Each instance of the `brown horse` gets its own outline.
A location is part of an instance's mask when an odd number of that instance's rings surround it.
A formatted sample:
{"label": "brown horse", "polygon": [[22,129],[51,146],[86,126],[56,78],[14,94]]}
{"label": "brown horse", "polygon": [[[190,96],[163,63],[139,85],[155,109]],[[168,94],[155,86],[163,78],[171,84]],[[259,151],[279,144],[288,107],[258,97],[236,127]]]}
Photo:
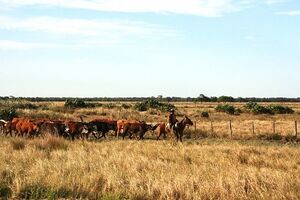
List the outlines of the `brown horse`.
{"label": "brown horse", "polygon": [[174,127],[173,125],[173,131],[177,139],[177,142],[179,139],[181,143],[182,142],[182,138],[184,129],[185,129],[186,125],[191,125],[192,127],[193,123],[187,116],[184,116],[184,117],[181,121],[176,123]]}
{"label": "brown horse", "polygon": [[171,130],[168,128],[167,127],[165,123],[159,123],[155,125],[152,129],[152,131],[155,131],[156,133],[157,138],[155,139],[159,140],[159,138],[163,135],[164,140],[165,139],[167,138],[167,134],[170,133]]}

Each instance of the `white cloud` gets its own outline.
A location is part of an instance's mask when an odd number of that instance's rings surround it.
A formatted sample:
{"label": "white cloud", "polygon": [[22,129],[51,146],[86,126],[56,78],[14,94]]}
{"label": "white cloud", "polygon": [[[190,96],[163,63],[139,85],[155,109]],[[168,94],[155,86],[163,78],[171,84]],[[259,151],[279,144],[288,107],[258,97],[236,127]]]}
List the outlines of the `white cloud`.
{"label": "white cloud", "polygon": [[140,22],[116,21],[95,20],[73,19],[62,18],[46,17],[21,18],[17,18],[2,16],[0,16],[0,29],[13,30],[27,31],[34,32],[43,32],[47,33],[68,35],[93,36],[106,36],[111,37],[123,35],[143,37],[150,37],[157,36],[162,37],[167,36],[176,35],[175,31],[167,29],[157,25],[148,24]]}
{"label": "white cloud", "polygon": [[249,0],[182,0],[0,0],[0,5],[7,7],[32,6],[52,6],[68,8],[84,9],[102,11],[125,12],[141,12],[164,13],[171,13],[193,15],[203,16],[210,17],[216,17],[224,15],[224,14],[239,11],[243,5],[247,4]]}
{"label": "white cloud", "polygon": [[275,14],[280,15],[295,16],[299,16],[300,14],[300,10],[294,10],[292,11],[288,11],[278,12]]}
{"label": "white cloud", "polygon": [[0,50],[24,50],[35,49],[46,48],[55,47],[55,45],[51,44],[41,43],[37,43],[21,42],[10,40],[0,40]]}
{"label": "white cloud", "polygon": [[271,5],[281,3],[287,2],[290,0],[264,0],[266,4]]}

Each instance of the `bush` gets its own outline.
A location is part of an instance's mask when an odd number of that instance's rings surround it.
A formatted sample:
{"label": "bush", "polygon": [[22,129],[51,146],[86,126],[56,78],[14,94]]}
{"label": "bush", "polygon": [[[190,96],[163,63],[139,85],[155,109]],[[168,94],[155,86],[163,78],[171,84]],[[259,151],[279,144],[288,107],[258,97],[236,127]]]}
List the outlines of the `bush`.
{"label": "bush", "polygon": [[251,111],[252,112],[255,114],[273,114],[273,113],[270,109],[263,106],[261,106],[257,104]]}
{"label": "bush", "polygon": [[15,117],[17,117],[17,113],[15,108],[9,108],[7,109],[1,109],[0,112],[0,119],[1,119],[5,120],[10,121]]}
{"label": "bush", "polygon": [[247,102],[245,106],[245,108],[251,110],[255,108],[255,106],[259,105],[255,102]]}
{"label": "bush", "polygon": [[101,107],[102,105],[103,104],[87,103],[84,101],[80,99],[67,99],[65,102],[64,107],[73,109],[80,108],[93,108],[97,106],[97,107]]}
{"label": "bush", "polygon": [[289,107],[285,106],[275,105],[269,105],[271,106],[267,106],[267,109],[271,110],[273,114],[293,114],[294,112],[294,110]]}
{"label": "bush", "polygon": [[209,118],[209,113],[207,111],[203,111],[202,113],[201,111],[201,117],[204,118]]}
{"label": "bush", "polygon": [[253,102],[248,102],[245,106],[245,108],[249,109],[252,113],[257,114],[293,114],[294,112],[295,111],[291,108],[286,106],[274,105],[270,105],[266,107],[265,107]]}
{"label": "bush", "polygon": [[65,102],[64,106],[68,108],[86,108],[87,106],[85,102],[83,100],[79,99],[67,99]]}
{"label": "bush", "polygon": [[134,108],[139,111],[146,111],[151,108],[154,109],[156,109],[167,112],[171,110],[171,109],[175,109],[175,106],[171,104],[167,103],[162,103],[154,99],[149,99],[151,100],[148,100],[138,103],[135,104]]}
{"label": "bush", "polygon": [[219,105],[214,109],[218,112],[224,112],[231,115],[234,115],[236,110],[234,106],[229,105],[225,104],[227,105]]}

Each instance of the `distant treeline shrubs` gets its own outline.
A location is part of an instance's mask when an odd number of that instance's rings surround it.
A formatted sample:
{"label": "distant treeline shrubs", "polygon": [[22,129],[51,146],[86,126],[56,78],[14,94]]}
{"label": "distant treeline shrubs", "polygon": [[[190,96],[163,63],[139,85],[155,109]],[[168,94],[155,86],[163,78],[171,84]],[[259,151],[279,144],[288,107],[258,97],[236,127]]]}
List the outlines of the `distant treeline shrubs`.
{"label": "distant treeline shrubs", "polygon": [[158,101],[159,100],[153,99],[149,99],[135,104],[134,108],[139,111],[146,111],[151,108],[154,109],[156,109],[167,112],[171,110],[171,109],[175,109],[175,106],[171,104],[167,103],[163,103]]}
{"label": "distant treeline shrubs", "polygon": [[260,105],[255,102],[248,102],[245,106],[245,108],[249,110],[254,114],[293,114],[294,112],[295,111],[291,108],[287,106],[276,105],[272,105],[264,106]]}
{"label": "distant treeline shrubs", "polygon": [[241,112],[241,110],[231,105],[226,104],[224,105],[219,105],[215,107],[215,110],[218,112],[224,112],[231,115],[238,114],[242,113]]}
{"label": "distant treeline shrubs", "polygon": [[[262,106],[255,102],[249,102],[244,106],[245,110],[254,114],[293,114],[294,112],[295,111],[291,108],[287,106],[275,105]],[[218,112],[223,112],[232,115],[237,114],[235,115],[242,113],[242,110],[233,106],[234,105],[223,104],[225,105],[219,105],[215,107],[215,110]]]}
{"label": "distant treeline shrubs", "polygon": [[[282,97],[272,98],[254,98],[256,97],[246,98],[241,97],[235,98],[230,96],[210,97],[201,94],[197,97],[185,97],[187,98],[179,97],[143,97],[117,97],[113,98],[105,97],[80,98],[76,98],[85,101],[91,101],[114,102],[120,102],[124,101],[129,102],[138,102],[145,101],[150,99],[154,99],[159,101],[162,102],[300,102],[300,97],[298,98],[286,98]],[[62,102],[67,100],[68,99],[73,99],[75,98],[66,97],[10,97],[6,96],[4,97],[0,97],[0,100],[25,100],[34,102],[53,101],[58,101]]]}

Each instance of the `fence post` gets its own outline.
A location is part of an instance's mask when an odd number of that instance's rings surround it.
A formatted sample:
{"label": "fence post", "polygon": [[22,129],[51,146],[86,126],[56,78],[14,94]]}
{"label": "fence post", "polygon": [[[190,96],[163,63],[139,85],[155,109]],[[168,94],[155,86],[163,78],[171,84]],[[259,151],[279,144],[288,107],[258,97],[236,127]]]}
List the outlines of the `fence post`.
{"label": "fence post", "polygon": [[298,124],[296,120],[295,122],[295,137],[299,136],[298,135]]}
{"label": "fence post", "polygon": [[211,134],[215,133],[214,132],[213,121],[211,121]]}
{"label": "fence post", "polygon": [[255,129],[254,120],[252,123],[252,132],[254,136],[255,134]]}
{"label": "fence post", "polygon": [[195,130],[196,132],[197,129],[197,124],[195,120],[195,126],[194,124]]}
{"label": "fence post", "polygon": [[275,136],[276,132],[276,128],[275,121],[273,121],[273,133]]}
{"label": "fence post", "polygon": [[232,120],[230,120],[229,123],[229,125],[231,137],[233,136],[232,125]]}

